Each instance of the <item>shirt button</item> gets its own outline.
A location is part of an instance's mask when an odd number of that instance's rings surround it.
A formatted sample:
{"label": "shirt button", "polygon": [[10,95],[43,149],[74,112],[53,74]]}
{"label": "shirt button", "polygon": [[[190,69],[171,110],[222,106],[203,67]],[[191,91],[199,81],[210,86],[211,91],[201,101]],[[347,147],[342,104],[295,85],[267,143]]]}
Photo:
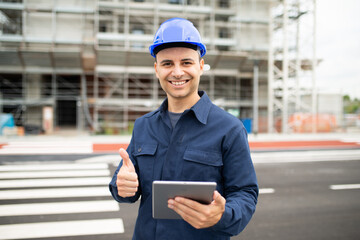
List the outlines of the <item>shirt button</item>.
{"label": "shirt button", "polygon": [[140,146],[138,149],[138,152],[141,152],[142,150],[142,148]]}

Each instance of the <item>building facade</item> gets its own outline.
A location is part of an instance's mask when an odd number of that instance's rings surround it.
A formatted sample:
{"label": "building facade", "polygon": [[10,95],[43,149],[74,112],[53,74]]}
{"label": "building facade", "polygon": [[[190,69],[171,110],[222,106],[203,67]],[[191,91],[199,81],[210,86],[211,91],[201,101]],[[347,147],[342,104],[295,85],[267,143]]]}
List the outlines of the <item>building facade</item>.
{"label": "building facade", "polygon": [[13,114],[18,126],[37,126],[45,121],[44,108],[52,114],[52,124],[54,128],[74,127],[100,133],[117,133],[130,128],[136,118],[158,107],[165,96],[154,74],[153,64],[154,60],[148,52],[148,48],[159,25],[167,19],[175,16],[189,19],[198,28],[207,47],[205,62],[208,66],[201,79],[200,88],[206,91],[214,103],[242,119],[256,119],[256,132],[268,132],[267,120],[268,114],[268,66],[272,20],[271,9],[275,3],[270,0],[95,0],[0,0],[0,79],[1,95],[0,111]]}

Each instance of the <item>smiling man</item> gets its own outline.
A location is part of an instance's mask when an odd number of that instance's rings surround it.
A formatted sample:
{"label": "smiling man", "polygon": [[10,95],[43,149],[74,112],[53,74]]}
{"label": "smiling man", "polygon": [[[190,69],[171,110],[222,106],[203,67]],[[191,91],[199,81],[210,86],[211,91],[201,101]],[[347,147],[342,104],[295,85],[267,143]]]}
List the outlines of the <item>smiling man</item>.
{"label": "smiling man", "polygon": [[[120,202],[135,202],[141,197],[139,212],[134,232],[133,239],[169,239],[173,240],[194,239],[198,240],[227,239],[240,233],[249,222],[255,210],[258,194],[258,188],[256,176],[250,155],[246,131],[240,120],[234,117],[213,104],[205,92],[198,90],[200,78],[203,72],[206,49],[197,30],[190,21],[180,18],[174,18],[166,21],[160,26],[154,37],[154,43],[150,47],[150,54],[155,58],[154,69],[161,86],[168,96],[158,109],[136,120],[131,141],[127,150],[120,149],[120,155],[123,161],[119,165],[109,186],[111,192],[114,199]],[[217,188],[213,195],[213,201],[207,205],[186,198],[178,197],[168,200],[168,207],[173,210],[181,216],[182,220],[152,219],[152,184],[154,180],[193,181],[208,181],[217,183]]]}
{"label": "smiling man", "polygon": [[200,99],[198,92],[198,88],[200,80],[200,77],[203,72],[204,61],[203,59],[199,60],[199,53],[190,48],[180,47],[175,47],[162,50],[157,55],[156,61],[154,65],[157,78],[159,79],[162,89],[167,93],[168,101],[168,112],[181,113],[190,108]]}

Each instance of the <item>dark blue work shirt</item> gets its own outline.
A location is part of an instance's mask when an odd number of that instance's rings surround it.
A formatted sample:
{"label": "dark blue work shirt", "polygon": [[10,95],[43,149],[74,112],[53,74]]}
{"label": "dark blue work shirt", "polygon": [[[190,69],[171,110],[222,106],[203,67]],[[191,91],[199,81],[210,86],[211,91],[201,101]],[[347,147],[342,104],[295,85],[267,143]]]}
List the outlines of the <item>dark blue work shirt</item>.
{"label": "dark blue work shirt", "polygon": [[[120,163],[109,185],[110,190],[114,199],[120,202],[136,202],[141,195],[141,201],[133,238],[137,240],[179,240],[193,240],[229,239],[243,230],[250,220],[255,210],[258,194],[258,188],[256,176],[249,150],[246,131],[240,120],[216,106],[212,103],[205,92],[199,92],[201,99],[190,109],[184,111],[174,128],[172,128],[167,111],[168,107],[166,99],[158,109],[143,116],[136,120],[131,141],[127,150],[134,165],[139,179],[139,189],[134,197],[122,198],[117,193],[116,180],[117,174],[123,163]],[[225,212],[217,224],[209,228],[197,230],[183,220],[152,219],[152,182],[155,180],[196,181],[215,181],[219,192],[226,200]]]}

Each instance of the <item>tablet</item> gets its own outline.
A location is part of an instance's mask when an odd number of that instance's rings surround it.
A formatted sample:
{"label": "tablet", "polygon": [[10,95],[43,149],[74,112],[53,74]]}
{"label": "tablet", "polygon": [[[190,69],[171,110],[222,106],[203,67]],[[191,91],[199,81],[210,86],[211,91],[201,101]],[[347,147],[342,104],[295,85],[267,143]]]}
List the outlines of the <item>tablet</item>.
{"label": "tablet", "polygon": [[198,201],[198,202],[206,204],[210,204],[212,202],[213,194],[216,188],[216,182],[206,182],[184,181],[153,181],[152,190],[152,212],[153,218],[158,219],[181,219],[181,216],[177,214],[174,210],[168,208],[168,199],[173,198],[180,196]]}

